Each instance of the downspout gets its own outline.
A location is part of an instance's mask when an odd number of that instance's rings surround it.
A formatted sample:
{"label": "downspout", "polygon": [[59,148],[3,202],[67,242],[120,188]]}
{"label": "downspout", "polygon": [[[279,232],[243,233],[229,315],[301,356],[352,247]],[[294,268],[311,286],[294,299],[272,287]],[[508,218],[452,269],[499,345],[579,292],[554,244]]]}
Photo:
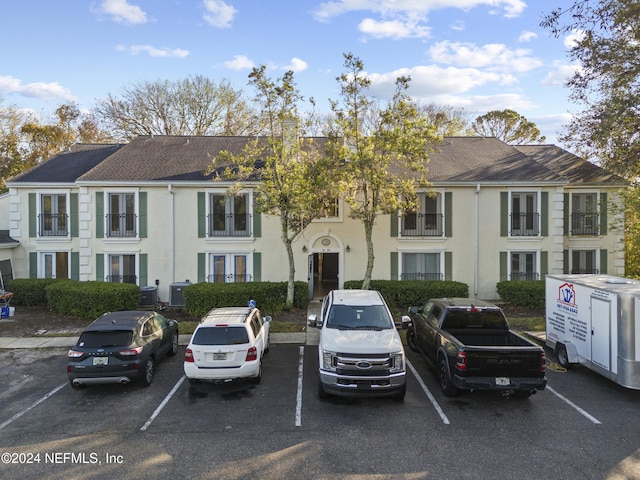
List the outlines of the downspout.
{"label": "downspout", "polygon": [[478,287],[479,267],[479,204],[480,184],[477,184],[476,188],[475,197],[475,215],[474,238],[474,297],[477,297],[479,289]]}
{"label": "downspout", "polygon": [[171,260],[170,274],[170,278],[169,285],[175,281],[175,201],[173,189],[172,184],[168,183],[168,190],[171,200],[169,225],[170,223],[170,250],[169,252]]}

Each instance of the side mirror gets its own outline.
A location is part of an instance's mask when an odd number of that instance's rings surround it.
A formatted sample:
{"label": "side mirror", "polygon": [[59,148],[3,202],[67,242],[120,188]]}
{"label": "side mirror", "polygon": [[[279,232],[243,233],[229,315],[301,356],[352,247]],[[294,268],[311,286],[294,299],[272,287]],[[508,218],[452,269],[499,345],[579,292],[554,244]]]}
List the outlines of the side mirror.
{"label": "side mirror", "polygon": [[412,325],[412,318],[406,315],[404,316],[402,316],[402,329],[407,329],[411,327]]}
{"label": "side mirror", "polygon": [[321,326],[321,321],[319,325],[318,322],[317,314],[312,314],[308,316],[307,322],[308,326],[318,328]]}

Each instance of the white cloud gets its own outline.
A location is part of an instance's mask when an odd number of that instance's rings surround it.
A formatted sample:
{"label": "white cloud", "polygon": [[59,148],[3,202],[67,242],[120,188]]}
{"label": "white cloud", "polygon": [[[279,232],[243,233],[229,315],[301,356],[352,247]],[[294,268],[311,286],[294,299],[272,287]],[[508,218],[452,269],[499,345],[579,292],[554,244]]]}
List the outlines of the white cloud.
{"label": "white cloud", "polygon": [[573,76],[573,75],[582,68],[578,65],[573,65],[557,63],[554,66],[554,70],[550,71],[545,78],[541,81],[541,85],[548,86],[562,86],[566,84],[567,80]]}
{"label": "white cloud", "polygon": [[296,72],[301,72],[307,69],[308,68],[308,64],[304,61],[298,58],[295,57],[291,59],[290,65],[283,67],[284,70]]}
{"label": "white cloud", "polygon": [[146,13],[138,6],[129,4],[127,0],[104,0],[101,4],[98,10],[100,12],[111,16],[114,21],[119,23],[136,24],[143,24],[147,22]]}
{"label": "white cloud", "polygon": [[237,12],[237,11],[232,5],[228,4],[221,0],[204,0],[203,5],[207,13],[202,16],[210,25],[220,28],[229,28]]}
{"label": "white cloud", "polygon": [[538,36],[535,32],[527,31],[523,31],[518,38],[518,42],[519,42],[523,43],[528,42],[538,37]]}
{"label": "white cloud", "polygon": [[581,30],[574,30],[564,38],[563,41],[564,46],[569,49],[573,48],[576,44],[584,38],[585,32]]}
{"label": "white cloud", "polygon": [[233,60],[228,61],[224,62],[224,66],[232,70],[253,69],[254,65],[253,61],[248,58],[247,56],[243,55],[235,55]]}
{"label": "white cloud", "polygon": [[490,70],[503,71],[525,72],[543,65],[542,61],[530,55],[532,50],[524,49],[511,49],[503,44],[487,44],[480,46],[470,43],[444,41],[434,44],[428,51],[435,62],[464,67],[485,68]]}
{"label": "white cloud", "polygon": [[22,95],[26,97],[43,98],[55,98],[67,101],[77,101],[77,98],[72,95],[69,89],[63,87],[56,82],[46,83],[42,82],[38,82],[22,85],[20,80],[10,76],[0,76],[0,92]]}
{"label": "white cloud", "polygon": [[392,38],[396,39],[409,38],[420,38],[429,37],[430,33],[430,28],[420,25],[415,21],[403,21],[399,20],[385,21],[377,21],[371,18],[367,18],[360,22],[358,28],[361,32],[369,35],[375,38]]}
{"label": "white cloud", "polygon": [[135,45],[129,46],[119,45],[115,47],[119,51],[127,52],[132,55],[137,55],[141,53],[147,53],[151,57],[172,57],[183,58],[189,55],[189,51],[182,49],[159,49],[149,45]]}
{"label": "white cloud", "polygon": [[450,26],[451,29],[455,31],[463,31],[466,29],[466,25],[464,21],[460,20],[455,20]]}
{"label": "white cloud", "polygon": [[530,109],[538,108],[538,105],[532,102],[522,95],[515,93],[504,93],[506,94],[469,96],[457,95],[442,95],[434,98],[433,101],[438,104],[446,105],[461,108],[473,114],[477,114],[481,115],[493,110],[498,110],[511,109],[519,112]]}

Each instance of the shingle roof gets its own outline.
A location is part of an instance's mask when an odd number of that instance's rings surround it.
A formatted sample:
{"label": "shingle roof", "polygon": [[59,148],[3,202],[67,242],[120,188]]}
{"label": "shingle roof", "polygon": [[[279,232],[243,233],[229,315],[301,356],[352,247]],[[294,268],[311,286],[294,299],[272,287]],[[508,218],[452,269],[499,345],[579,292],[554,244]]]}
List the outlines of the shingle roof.
{"label": "shingle roof", "polygon": [[70,148],[69,152],[64,152],[8,180],[8,182],[33,183],[72,183],[85,173],[103,161],[122,147],[122,144],[76,144]]}

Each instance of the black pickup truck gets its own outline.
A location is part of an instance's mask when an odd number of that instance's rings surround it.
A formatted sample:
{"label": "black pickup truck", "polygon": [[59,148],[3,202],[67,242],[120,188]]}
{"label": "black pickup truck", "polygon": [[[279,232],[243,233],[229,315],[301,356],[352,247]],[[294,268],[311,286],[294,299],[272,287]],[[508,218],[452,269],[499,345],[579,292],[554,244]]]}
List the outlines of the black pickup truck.
{"label": "black pickup truck", "polygon": [[425,355],[427,359],[439,372],[441,389],[446,396],[456,396],[460,390],[491,390],[500,391],[506,396],[513,395],[527,397],[546,386],[544,349],[511,330],[504,314],[500,308],[488,302],[466,298],[450,298],[446,299],[430,299],[423,307],[409,307],[409,316],[403,317],[403,322],[408,323],[407,342],[410,348]]}

